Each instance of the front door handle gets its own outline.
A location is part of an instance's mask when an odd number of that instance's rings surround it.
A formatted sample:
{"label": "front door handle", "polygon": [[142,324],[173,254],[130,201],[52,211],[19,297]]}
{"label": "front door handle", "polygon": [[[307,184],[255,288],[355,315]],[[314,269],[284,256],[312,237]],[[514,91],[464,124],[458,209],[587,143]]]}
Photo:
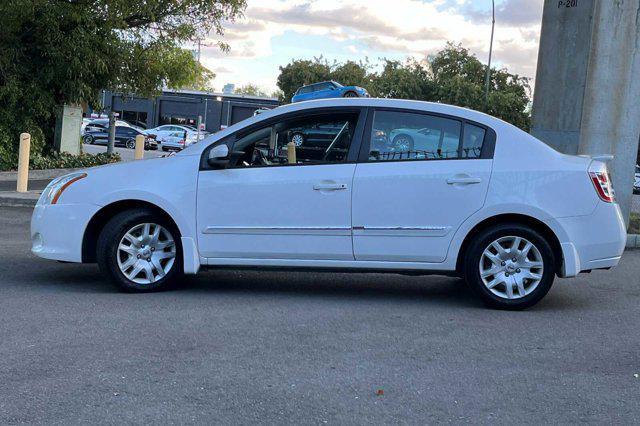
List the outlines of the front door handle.
{"label": "front door handle", "polygon": [[348,189],[346,184],[332,183],[322,183],[314,185],[313,189],[315,190],[322,191],[329,191],[344,190]]}
{"label": "front door handle", "polygon": [[465,185],[478,184],[482,182],[482,178],[470,177],[458,177],[454,178],[451,178],[447,179],[447,184],[452,185]]}

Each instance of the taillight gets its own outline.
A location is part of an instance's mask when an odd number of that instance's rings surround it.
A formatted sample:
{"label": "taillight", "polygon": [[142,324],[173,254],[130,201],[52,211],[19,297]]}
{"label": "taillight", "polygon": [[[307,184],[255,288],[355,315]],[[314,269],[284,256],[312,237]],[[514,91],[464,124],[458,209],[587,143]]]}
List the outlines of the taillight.
{"label": "taillight", "polygon": [[611,180],[606,167],[604,164],[600,163],[600,167],[594,168],[593,164],[599,164],[597,163],[592,163],[592,166],[589,171],[589,176],[600,199],[605,202],[611,203],[615,201],[615,194],[611,182]]}

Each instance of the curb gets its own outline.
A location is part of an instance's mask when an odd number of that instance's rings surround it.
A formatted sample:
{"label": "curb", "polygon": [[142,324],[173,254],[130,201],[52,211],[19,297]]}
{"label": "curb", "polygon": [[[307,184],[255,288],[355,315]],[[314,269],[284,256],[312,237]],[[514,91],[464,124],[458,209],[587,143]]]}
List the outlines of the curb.
{"label": "curb", "polygon": [[29,207],[33,208],[36,204],[40,195],[41,191],[30,191],[26,193],[19,193],[12,191],[4,191],[0,193],[0,207]]}
{"label": "curb", "polygon": [[[40,180],[53,179],[73,172],[82,169],[76,168],[69,168],[65,169],[55,169],[33,170],[29,170],[29,180]],[[9,171],[7,172],[0,172],[0,181],[17,181],[17,171]]]}
{"label": "curb", "polygon": [[640,235],[638,234],[629,234],[628,233],[627,238],[626,248],[640,248]]}
{"label": "curb", "polygon": [[36,206],[37,200],[24,199],[20,198],[6,197],[2,197],[0,200],[0,207],[30,207],[32,208]]}

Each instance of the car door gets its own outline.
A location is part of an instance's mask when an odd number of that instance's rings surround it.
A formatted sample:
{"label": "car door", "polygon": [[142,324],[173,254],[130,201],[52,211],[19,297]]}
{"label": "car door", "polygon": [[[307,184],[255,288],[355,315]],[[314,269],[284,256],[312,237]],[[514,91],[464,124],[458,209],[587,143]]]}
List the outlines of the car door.
{"label": "car door", "polygon": [[123,145],[127,142],[126,141],[135,137],[135,131],[131,128],[124,126],[116,126],[115,140],[118,145]]}
{"label": "car door", "polygon": [[314,99],[322,99],[326,98],[331,97],[334,87],[331,83],[320,83],[316,85],[314,92]]}
{"label": "car door", "polygon": [[[353,186],[353,234],[355,260],[440,263],[444,261],[453,235],[462,222],[483,206],[491,174],[495,132],[487,127],[455,117],[447,117],[412,111],[379,109],[370,114],[359,162],[356,169]],[[389,140],[381,143],[380,139],[390,136],[394,139],[409,138],[411,142],[405,151],[397,151],[398,146],[408,146]],[[370,144],[372,135],[376,143]]]}
{"label": "car door", "polygon": [[[197,218],[199,251],[207,258],[285,259],[314,260],[353,260],[351,232],[351,209],[352,181],[364,123],[360,109],[337,108],[290,114],[238,132],[227,140],[215,143],[204,152],[197,190]],[[318,121],[335,123],[336,132],[321,157],[313,157],[288,142],[291,129],[312,128]],[[218,168],[208,165],[206,159],[211,149],[222,143],[227,144],[232,152],[226,168]]]}

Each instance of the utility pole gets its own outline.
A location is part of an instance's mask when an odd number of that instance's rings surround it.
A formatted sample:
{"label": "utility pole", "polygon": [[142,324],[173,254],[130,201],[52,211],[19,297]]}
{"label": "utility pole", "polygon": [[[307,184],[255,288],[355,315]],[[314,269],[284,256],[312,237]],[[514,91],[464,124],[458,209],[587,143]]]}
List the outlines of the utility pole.
{"label": "utility pole", "polygon": [[112,154],[114,149],[116,125],[115,126],[116,121],[114,112],[110,110],[109,115],[108,141],[107,148],[107,154]]}
{"label": "utility pole", "polygon": [[485,107],[488,107],[489,101],[490,79],[491,75],[491,71],[492,53],[494,37],[495,23],[495,0],[492,0],[492,23],[490,45],[488,63],[486,74],[485,85]]}

